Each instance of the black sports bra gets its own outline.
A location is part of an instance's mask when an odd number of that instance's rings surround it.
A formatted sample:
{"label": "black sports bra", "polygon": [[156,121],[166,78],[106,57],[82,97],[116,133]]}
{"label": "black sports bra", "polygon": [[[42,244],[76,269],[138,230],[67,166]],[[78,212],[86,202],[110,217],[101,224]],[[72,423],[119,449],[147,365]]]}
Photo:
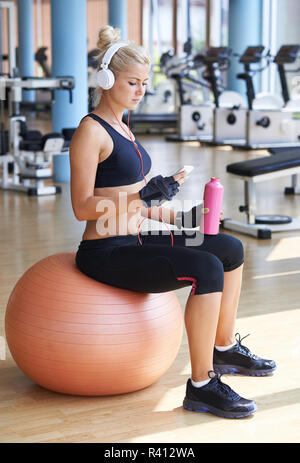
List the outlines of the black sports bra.
{"label": "black sports bra", "polygon": [[[114,147],[112,152],[107,159],[98,164],[95,181],[95,188],[129,185],[137,182],[143,179],[141,160],[132,142],[123,136],[102,118],[93,113],[87,115],[102,125],[112,138]],[[145,176],[148,174],[151,168],[151,159],[149,155],[136,138],[135,140],[136,145],[142,157],[143,171]]]}

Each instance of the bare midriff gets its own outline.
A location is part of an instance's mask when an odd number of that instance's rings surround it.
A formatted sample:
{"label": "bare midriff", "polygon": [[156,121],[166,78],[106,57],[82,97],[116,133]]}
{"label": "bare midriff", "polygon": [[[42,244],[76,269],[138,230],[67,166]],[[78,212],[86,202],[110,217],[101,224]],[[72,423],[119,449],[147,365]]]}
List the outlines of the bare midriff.
{"label": "bare midriff", "polygon": [[[140,208],[136,207],[132,202],[130,210],[136,212],[128,212],[126,200],[126,194],[129,195],[135,194],[145,186],[145,180],[143,179],[133,184],[121,186],[94,188],[94,196],[99,197],[99,206],[104,212],[102,218],[100,211],[98,220],[88,220],[82,237],[83,240],[100,239],[115,236],[137,234],[139,225],[143,219]],[[107,219],[107,214],[103,206],[108,204],[104,201],[101,208],[101,197],[106,199],[111,198],[120,198],[120,194],[122,198],[122,207],[118,214],[113,214]],[[99,165],[110,156],[114,147],[112,138],[105,130],[103,133],[102,148],[99,154]],[[134,140],[133,134],[131,133],[132,138],[125,136],[118,123],[110,121],[110,125],[124,138],[130,141]],[[87,121],[93,124],[99,124],[92,120]],[[126,125],[125,132],[129,132]],[[113,208],[113,200],[110,204]],[[146,182],[148,180],[146,175]]]}

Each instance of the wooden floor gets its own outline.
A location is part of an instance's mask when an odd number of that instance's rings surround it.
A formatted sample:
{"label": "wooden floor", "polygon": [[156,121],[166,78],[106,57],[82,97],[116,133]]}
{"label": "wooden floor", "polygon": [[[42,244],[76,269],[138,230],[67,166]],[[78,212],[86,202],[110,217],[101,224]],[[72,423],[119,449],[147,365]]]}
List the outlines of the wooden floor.
{"label": "wooden floor", "polygon": [[[258,405],[258,410],[253,416],[240,420],[229,420],[218,418],[210,414],[196,414],[182,408],[186,382],[190,374],[190,368],[187,339],[185,333],[176,359],[168,371],[156,383],[145,389],[134,393],[109,397],[74,397],[50,392],[34,384],[19,370],[4,343],[5,334],[3,325],[7,300],[16,282],[29,267],[45,256],[64,251],[75,251],[81,238],[83,225],[74,219],[71,207],[68,184],[62,184],[63,192],[57,196],[31,198],[21,193],[0,191],[0,350],[0,442],[18,442],[22,443],[45,442],[169,443],[224,442],[280,442],[291,443],[300,441],[300,283],[300,237],[298,232],[274,234],[271,240],[260,240],[244,235],[239,235],[245,250],[245,271],[236,329],[243,336],[250,334],[246,343],[256,354],[276,360],[278,368],[272,377],[261,378],[224,375],[223,380],[244,397],[254,399]],[[250,153],[206,147],[201,149],[196,143],[186,144],[167,143],[162,136],[138,136],[151,154],[153,165],[152,174],[170,175],[184,164],[194,164],[195,170],[180,192],[178,199],[201,199],[205,182],[212,176],[219,176],[225,188],[224,216],[244,220],[237,207],[243,202],[243,186],[241,181],[229,178],[225,166],[232,162],[253,158],[262,153]],[[258,213],[279,213],[300,217],[300,197],[284,196],[283,189],[291,180],[284,178],[258,186]],[[31,127],[49,131],[49,121],[40,118],[32,123]],[[176,292],[183,310],[190,290],[185,288]]]}

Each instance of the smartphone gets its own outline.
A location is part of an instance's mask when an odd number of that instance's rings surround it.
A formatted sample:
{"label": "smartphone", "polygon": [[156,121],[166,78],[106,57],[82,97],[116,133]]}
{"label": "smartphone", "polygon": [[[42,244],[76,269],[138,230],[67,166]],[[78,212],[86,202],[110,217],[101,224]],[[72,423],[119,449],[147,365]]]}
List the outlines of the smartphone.
{"label": "smartphone", "polygon": [[185,172],[185,175],[188,177],[192,171],[193,171],[194,167],[190,165],[184,165],[183,167],[178,170],[174,175],[173,173],[173,176],[178,174],[182,172]]}

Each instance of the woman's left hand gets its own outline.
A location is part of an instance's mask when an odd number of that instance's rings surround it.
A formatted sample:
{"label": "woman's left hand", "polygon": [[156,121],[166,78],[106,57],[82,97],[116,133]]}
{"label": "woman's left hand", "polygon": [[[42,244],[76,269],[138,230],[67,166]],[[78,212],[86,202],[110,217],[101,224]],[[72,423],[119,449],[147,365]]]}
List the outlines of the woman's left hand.
{"label": "woman's left hand", "polygon": [[195,228],[200,226],[201,220],[204,214],[208,213],[209,209],[203,207],[203,203],[200,204],[195,206],[188,211],[178,211],[176,215],[175,224],[179,229],[183,227],[186,228]]}
{"label": "woman's left hand", "polygon": [[[200,205],[195,206],[188,211],[186,212],[182,211],[178,211],[176,215],[175,224],[179,229],[183,227],[186,228],[196,228],[200,227],[202,217],[209,212],[209,209],[203,207],[203,203],[199,204]],[[223,212],[221,212],[219,220],[220,225],[221,224]]]}

